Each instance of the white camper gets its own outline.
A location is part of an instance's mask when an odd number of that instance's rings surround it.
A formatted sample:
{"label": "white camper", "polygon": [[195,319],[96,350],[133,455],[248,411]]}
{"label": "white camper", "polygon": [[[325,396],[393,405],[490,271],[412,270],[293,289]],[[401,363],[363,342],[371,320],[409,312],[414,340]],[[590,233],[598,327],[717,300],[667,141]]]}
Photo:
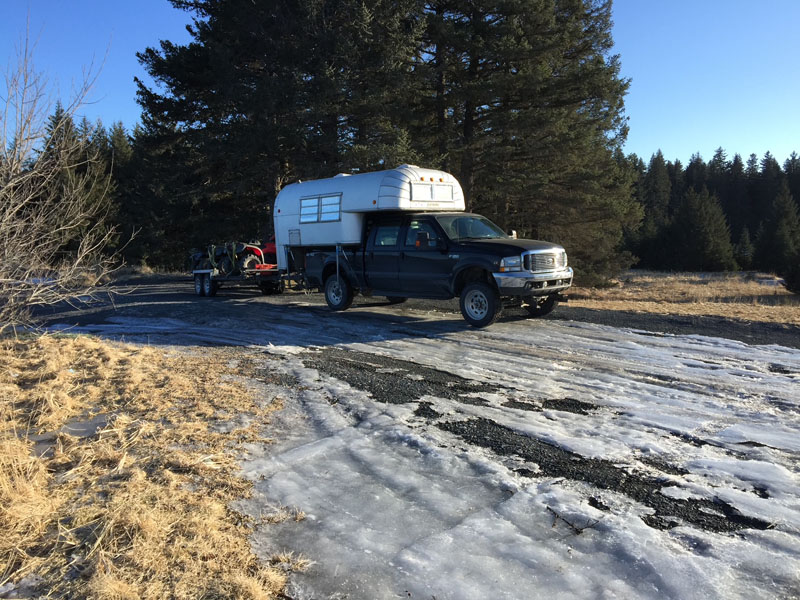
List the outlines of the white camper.
{"label": "white camper", "polygon": [[315,247],[360,244],[362,239],[364,214],[377,211],[463,211],[465,207],[463,191],[456,178],[446,172],[409,165],[403,165],[395,169],[354,175],[341,174],[331,178],[291,184],[282,189],[275,200],[274,215],[276,251],[279,270],[285,272],[288,268],[288,252],[291,247]]}

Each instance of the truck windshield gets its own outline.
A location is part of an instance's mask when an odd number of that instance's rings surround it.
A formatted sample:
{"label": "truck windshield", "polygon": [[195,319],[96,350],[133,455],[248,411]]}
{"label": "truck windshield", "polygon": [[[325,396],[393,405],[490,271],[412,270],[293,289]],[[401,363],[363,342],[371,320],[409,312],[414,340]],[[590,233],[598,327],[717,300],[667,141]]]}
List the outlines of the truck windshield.
{"label": "truck windshield", "polygon": [[444,215],[435,217],[451,241],[458,241],[470,239],[497,239],[509,237],[496,225],[487,219],[483,217],[475,215]]}

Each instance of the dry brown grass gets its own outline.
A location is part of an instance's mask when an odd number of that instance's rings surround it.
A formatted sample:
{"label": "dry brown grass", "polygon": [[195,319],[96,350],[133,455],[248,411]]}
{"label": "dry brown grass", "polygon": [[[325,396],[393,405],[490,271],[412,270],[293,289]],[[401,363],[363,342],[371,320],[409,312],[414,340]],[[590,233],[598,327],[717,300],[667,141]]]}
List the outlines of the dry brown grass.
{"label": "dry brown grass", "polygon": [[575,288],[569,291],[570,307],[682,315],[719,316],[754,321],[800,325],[800,296],[788,292],[772,275],[749,273],[722,274],[718,273],[674,273],[670,274],[644,271],[630,271],[613,282],[613,286],[602,289]]}
{"label": "dry brown grass", "polygon": [[[204,349],[202,355],[193,356],[100,341],[91,337],[40,337],[0,341],[0,585],[25,579],[50,596],[114,599],[155,598],[250,598],[259,600],[278,597],[286,583],[284,556],[275,558],[282,568],[261,565],[250,549],[247,538],[256,524],[228,508],[231,501],[248,496],[252,486],[238,475],[234,448],[243,442],[261,440],[262,431],[277,403],[265,408],[256,403],[224,349]],[[223,433],[211,427],[241,414],[251,415],[250,424]],[[98,432],[68,433],[68,426],[94,418],[104,424]],[[302,568],[304,559],[293,557],[288,567]],[[244,374],[248,366],[239,362],[238,371]]]}

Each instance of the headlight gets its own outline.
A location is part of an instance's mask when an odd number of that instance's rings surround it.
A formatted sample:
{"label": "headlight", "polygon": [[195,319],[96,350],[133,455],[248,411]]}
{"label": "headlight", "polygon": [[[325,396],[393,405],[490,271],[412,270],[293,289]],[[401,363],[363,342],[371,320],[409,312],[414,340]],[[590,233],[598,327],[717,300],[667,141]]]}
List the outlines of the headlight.
{"label": "headlight", "polygon": [[521,256],[515,256],[513,257],[507,257],[502,259],[500,263],[500,272],[521,271]]}
{"label": "headlight", "polygon": [[565,269],[568,265],[568,259],[566,251],[562,251],[562,258],[563,266]]}

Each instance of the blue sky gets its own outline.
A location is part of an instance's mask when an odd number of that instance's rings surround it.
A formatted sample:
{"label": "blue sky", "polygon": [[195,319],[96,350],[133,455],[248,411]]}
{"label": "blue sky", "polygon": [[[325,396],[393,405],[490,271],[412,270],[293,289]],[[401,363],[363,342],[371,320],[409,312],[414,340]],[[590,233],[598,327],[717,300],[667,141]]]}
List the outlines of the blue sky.
{"label": "blue sky", "polygon": [[[800,36],[796,31],[800,20],[800,0],[616,0],[614,4],[614,40],[622,61],[622,75],[633,80],[625,103],[631,131],[625,149],[647,159],[660,147],[667,159],[679,159],[685,164],[698,151],[707,161],[721,145],[731,158],[737,152],[745,158],[754,151],[760,158],[768,149],[782,163],[793,150],[800,151]],[[134,54],[167,38],[180,44],[190,39],[185,29],[190,15],[172,8],[167,0],[0,0],[0,61],[5,66],[12,58],[30,15],[30,38],[37,43],[35,61],[63,97],[68,97],[74,84],[81,80],[83,67],[103,65],[88,105],[81,110],[91,121],[101,118],[105,124],[120,120],[130,129],[139,118],[133,76],[146,77]]]}

